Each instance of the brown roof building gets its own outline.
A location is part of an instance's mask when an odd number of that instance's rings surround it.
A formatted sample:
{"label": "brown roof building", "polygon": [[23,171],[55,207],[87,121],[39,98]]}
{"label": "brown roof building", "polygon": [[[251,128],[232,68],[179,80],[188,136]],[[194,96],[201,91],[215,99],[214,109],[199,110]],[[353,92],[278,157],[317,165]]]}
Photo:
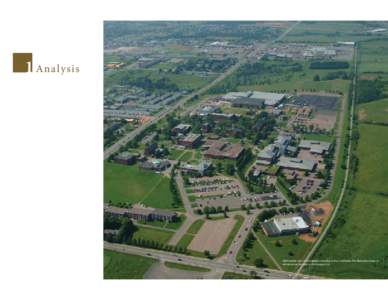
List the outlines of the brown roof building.
{"label": "brown roof building", "polygon": [[208,158],[223,159],[229,159],[234,160],[238,159],[241,155],[243,153],[244,149],[240,144],[232,144],[222,140],[208,140],[203,147],[204,149],[208,149],[204,152],[204,156]]}

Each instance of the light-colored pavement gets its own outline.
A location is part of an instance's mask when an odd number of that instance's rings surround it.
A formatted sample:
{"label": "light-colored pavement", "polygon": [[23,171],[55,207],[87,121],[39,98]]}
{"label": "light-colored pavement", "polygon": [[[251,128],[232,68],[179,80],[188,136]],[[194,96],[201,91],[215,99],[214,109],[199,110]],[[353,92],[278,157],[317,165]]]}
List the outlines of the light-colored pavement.
{"label": "light-colored pavement", "polygon": [[[339,198],[332,214],[329,221],[316,242],[308,254],[305,258],[303,262],[296,272],[294,276],[297,277],[312,257],[322,241],[325,237],[336,216],[343,199],[346,191],[349,174],[350,164],[352,145],[352,140],[353,139],[349,138],[348,149],[347,147],[346,168],[344,181]],[[349,123],[348,136],[350,137],[352,136],[353,124],[354,111],[356,90],[357,80],[357,46],[356,44],[354,55],[354,76],[352,84],[352,94],[350,114],[349,119]]]}
{"label": "light-colored pavement", "polygon": [[270,270],[243,265],[234,265],[212,260],[180,254],[167,252],[151,249],[146,249],[127,245],[104,242],[104,248],[110,250],[118,252],[137,255],[157,259],[163,261],[168,261],[180,263],[195,266],[207,268],[218,271],[239,273],[248,275],[252,271],[256,272],[257,275],[266,279],[289,279],[294,277],[295,279],[319,279],[321,278],[316,276],[302,275],[294,276],[294,273],[276,270]]}

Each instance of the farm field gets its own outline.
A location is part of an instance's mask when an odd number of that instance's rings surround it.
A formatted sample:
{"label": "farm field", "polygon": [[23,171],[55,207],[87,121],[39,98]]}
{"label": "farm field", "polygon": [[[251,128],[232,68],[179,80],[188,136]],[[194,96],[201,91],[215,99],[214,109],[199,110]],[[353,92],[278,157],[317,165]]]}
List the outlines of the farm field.
{"label": "farm field", "polygon": [[387,153],[388,145],[388,127],[384,126],[375,125],[359,124],[360,140],[357,151],[357,155],[360,160],[357,175],[356,173],[354,184],[358,191],[369,193],[383,193],[388,195],[388,151]]}
{"label": "farm field", "polygon": [[342,207],[342,214],[333,227],[333,233],[327,237],[313,259],[331,259],[342,260],[347,259],[372,260],[368,262],[332,263],[328,266],[316,267],[307,269],[308,272],[324,276],[339,278],[388,278],[387,260],[388,238],[388,230],[386,224],[388,217],[387,172],[387,151],[388,141],[386,137],[388,133],[388,127],[376,125],[359,124],[360,138],[357,150],[357,156],[360,161],[358,169],[353,182],[354,190],[346,199]]}
{"label": "farm field", "polygon": [[104,163],[104,202],[109,202],[110,200],[112,204],[125,203],[135,203],[140,202],[145,205],[159,208],[172,209],[172,195],[169,188],[169,179],[153,172],[140,170],[137,165],[129,166],[121,165],[113,163]]}
{"label": "farm field", "polygon": [[367,122],[388,123],[388,98],[380,100],[374,101],[368,103],[360,104],[358,107],[358,118],[360,122]]}
{"label": "farm field", "polygon": [[360,44],[360,59],[361,59],[359,71],[362,72],[375,73],[384,72],[388,72],[388,38],[383,40],[374,40],[362,42]]}
{"label": "farm field", "polygon": [[367,31],[376,27],[372,22],[362,22],[364,23],[356,22],[335,21],[329,22],[306,21],[297,25],[284,39],[284,41],[291,42],[313,42],[322,43],[335,42],[347,40],[356,41],[367,39],[371,37],[367,32]]}
{"label": "farm field", "polygon": [[120,253],[108,250],[104,250],[104,279],[142,279],[147,270],[148,270],[155,261],[154,259],[138,256]]}

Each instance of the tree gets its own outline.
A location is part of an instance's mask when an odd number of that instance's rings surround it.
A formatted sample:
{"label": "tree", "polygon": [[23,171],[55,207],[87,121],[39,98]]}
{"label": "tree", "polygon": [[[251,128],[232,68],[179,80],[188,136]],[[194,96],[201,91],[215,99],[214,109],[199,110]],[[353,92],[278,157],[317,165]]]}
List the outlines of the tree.
{"label": "tree", "polygon": [[137,228],[130,219],[126,219],[125,221],[124,219],[122,226],[121,226],[117,235],[117,238],[118,242],[123,243],[124,243],[130,239],[135,231],[137,230]]}
{"label": "tree", "polygon": [[282,247],[282,242],[279,240],[277,240],[275,244],[277,247]]}
{"label": "tree", "polygon": [[259,267],[263,267],[265,266],[264,262],[262,258],[259,258],[255,259],[254,263],[256,267],[261,268]]}
{"label": "tree", "polygon": [[313,79],[315,81],[320,81],[320,76],[317,74],[316,74]]}
{"label": "tree", "polygon": [[211,255],[210,251],[206,250],[205,249],[204,254],[207,258],[211,258]]}
{"label": "tree", "polygon": [[233,165],[231,164],[227,164],[226,167],[226,173],[231,176],[233,176],[235,172],[235,169]]}

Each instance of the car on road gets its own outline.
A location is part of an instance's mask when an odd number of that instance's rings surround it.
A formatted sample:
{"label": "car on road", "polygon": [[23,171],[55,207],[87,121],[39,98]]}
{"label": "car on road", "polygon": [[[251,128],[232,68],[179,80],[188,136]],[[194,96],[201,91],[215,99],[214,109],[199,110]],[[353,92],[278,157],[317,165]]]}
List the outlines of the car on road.
{"label": "car on road", "polygon": [[180,258],[178,258],[178,261],[182,261],[182,259]]}
{"label": "car on road", "polygon": [[229,254],[232,254],[234,252],[230,251]]}
{"label": "car on road", "polygon": [[270,271],[266,270],[263,271],[266,273],[270,273]]}
{"label": "car on road", "polygon": [[148,256],[151,256],[151,254],[149,253],[145,254]]}

